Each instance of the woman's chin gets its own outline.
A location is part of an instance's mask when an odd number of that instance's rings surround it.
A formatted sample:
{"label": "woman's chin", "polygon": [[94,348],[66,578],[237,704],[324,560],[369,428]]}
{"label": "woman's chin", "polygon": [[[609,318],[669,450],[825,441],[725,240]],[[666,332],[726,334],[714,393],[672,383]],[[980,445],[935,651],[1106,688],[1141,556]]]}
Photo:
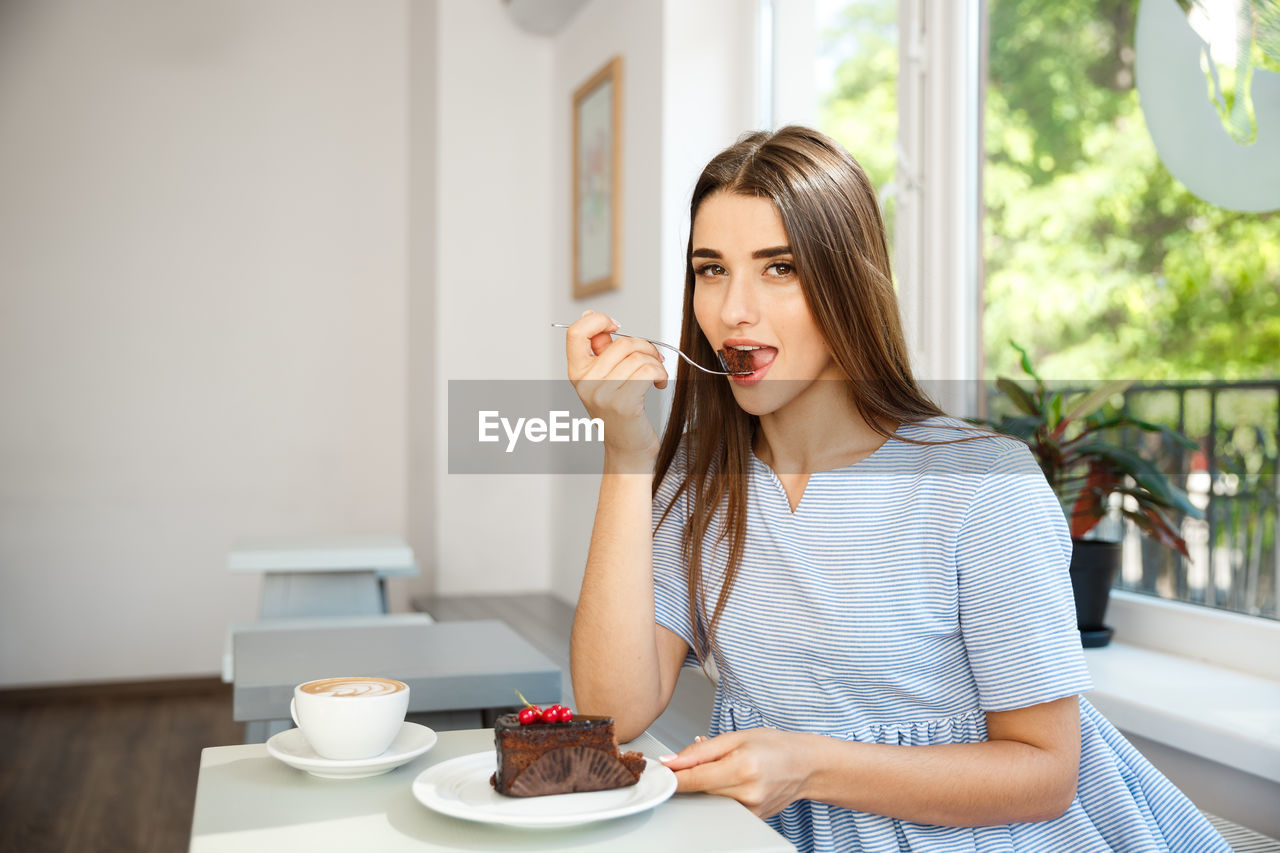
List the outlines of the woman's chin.
{"label": "woman's chin", "polygon": [[847,380],[836,380],[819,377],[812,379],[795,379],[772,376],[765,380],[747,384],[731,381],[730,388],[738,405],[744,412],[757,417],[774,414],[794,403],[803,403],[802,408],[817,412],[812,407],[821,403],[821,411],[829,411],[825,407],[830,405],[833,399],[844,400],[847,395]]}
{"label": "woman's chin", "polygon": [[731,390],[738,405],[745,413],[758,417],[774,413],[791,399],[791,395],[787,394],[784,383],[774,382],[760,382],[749,385],[731,384]]}

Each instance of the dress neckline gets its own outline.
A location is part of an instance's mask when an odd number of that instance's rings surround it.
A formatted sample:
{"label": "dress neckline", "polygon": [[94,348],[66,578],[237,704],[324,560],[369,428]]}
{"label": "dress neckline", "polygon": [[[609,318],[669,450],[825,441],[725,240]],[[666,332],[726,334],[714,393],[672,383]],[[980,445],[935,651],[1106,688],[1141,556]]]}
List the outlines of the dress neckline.
{"label": "dress neckline", "polygon": [[[864,464],[871,461],[884,453],[886,446],[893,442],[895,438],[901,437],[904,429],[912,424],[903,423],[898,426],[892,437],[887,438],[870,453],[863,458],[839,467],[808,472],[810,477],[841,472]],[[753,464],[757,464],[772,473],[776,478],[776,473],[772,467],[757,456],[753,448],[750,453]]]}
{"label": "dress neckline", "polygon": [[779,494],[791,517],[797,516],[805,505],[805,500],[815,477],[820,478],[830,475],[847,472],[865,467],[879,456],[885,455],[885,449],[909,424],[901,422],[892,437],[887,438],[869,454],[863,458],[839,467],[808,473],[805,485],[793,510],[786,488],[775,470],[756,455],[754,449],[750,453],[753,465],[763,470],[771,481],[775,490]]}

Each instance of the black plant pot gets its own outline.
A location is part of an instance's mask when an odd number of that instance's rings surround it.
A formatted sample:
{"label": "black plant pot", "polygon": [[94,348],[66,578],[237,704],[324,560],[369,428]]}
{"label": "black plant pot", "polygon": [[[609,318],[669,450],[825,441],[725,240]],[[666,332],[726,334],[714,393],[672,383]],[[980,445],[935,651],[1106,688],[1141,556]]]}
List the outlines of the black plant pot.
{"label": "black plant pot", "polygon": [[1073,549],[1070,572],[1082,645],[1087,648],[1107,646],[1112,636],[1112,629],[1105,625],[1105,617],[1110,591],[1121,565],[1122,544],[1118,542],[1073,539]]}

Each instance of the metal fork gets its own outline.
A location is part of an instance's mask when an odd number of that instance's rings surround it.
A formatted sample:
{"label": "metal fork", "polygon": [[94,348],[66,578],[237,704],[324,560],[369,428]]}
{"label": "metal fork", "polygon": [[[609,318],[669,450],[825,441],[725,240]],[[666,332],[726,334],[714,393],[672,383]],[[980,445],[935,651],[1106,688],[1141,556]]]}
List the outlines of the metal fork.
{"label": "metal fork", "polygon": [[[615,331],[610,334],[644,340],[656,346],[667,349],[675,353],[688,364],[697,369],[712,375],[750,375],[751,371],[733,371],[728,369],[728,365],[720,351],[716,351],[716,356],[724,370],[718,371],[707,368],[698,363],[675,346],[660,341],[637,335],[632,335]],[[550,325],[555,328],[569,328],[569,324],[556,323]]]}

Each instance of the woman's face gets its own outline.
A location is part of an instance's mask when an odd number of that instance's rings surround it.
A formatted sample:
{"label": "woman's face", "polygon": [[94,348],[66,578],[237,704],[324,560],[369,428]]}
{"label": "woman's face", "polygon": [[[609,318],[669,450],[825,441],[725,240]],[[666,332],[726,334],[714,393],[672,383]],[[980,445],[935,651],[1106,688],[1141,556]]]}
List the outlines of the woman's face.
{"label": "woman's face", "polygon": [[707,196],[698,208],[692,229],[692,265],[695,285],[693,303],[696,321],[714,350],[748,347],[753,374],[729,377],[737,403],[750,414],[765,415],[781,409],[810,387],[816,379],[840,379],[842,375],[812,317],[794,267],[794,257],[780,216],[772,200],[720,191]]}

